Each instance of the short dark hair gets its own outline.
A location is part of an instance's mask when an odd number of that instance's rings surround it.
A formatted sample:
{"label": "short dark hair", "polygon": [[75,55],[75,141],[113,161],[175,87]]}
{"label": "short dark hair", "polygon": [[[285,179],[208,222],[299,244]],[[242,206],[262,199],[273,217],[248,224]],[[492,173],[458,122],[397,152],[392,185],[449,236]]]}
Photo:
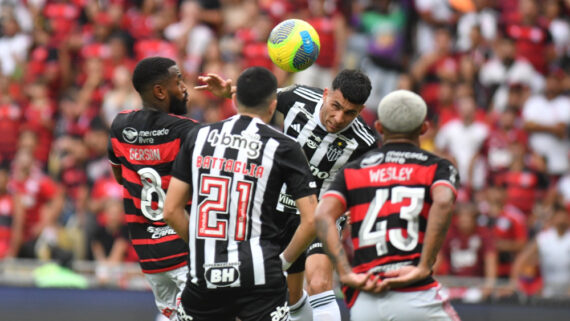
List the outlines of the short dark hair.
{"label": "short dark hair", "polygon": [[345,99],[354,104],[363,105],[369,97],[371,90],[371,83],[369,77],[360,71],[357,70],[345,69],[338,74],[334,79],[332,85],[332,89],[335,90],[339,89]]}
{"label": "short dark hair", "polygon": [[163,57],[150,57],[139,61],[134,70],[132,80],[133,85],[139,94],[142,94],[152,85],[163,80],[169,76],[169,72],[168,69],[177,63],[174,60]]}
{"label": "short dark hair", "polygon": [[251,67],[242,72],[237,81],[237,87],[236,96],[238,103],[247,108],[257,108],[262,109],[267,107],[267,103],[269,99],[273,98],[276,93],[277,85],[276,77],[267,69],[263,67]]}

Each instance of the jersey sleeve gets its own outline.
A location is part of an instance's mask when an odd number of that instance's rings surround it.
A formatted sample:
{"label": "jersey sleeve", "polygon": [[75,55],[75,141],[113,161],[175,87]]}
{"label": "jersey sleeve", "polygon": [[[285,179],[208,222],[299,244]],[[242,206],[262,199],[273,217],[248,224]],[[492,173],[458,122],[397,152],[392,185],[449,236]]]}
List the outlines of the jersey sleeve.
{"label": "jersey sleeve", "polygon": [[323,199],[326,197],[332,197],[336,198],[341,201],[344,206],[345,211],[347,207],[347,196],[348,196],[346,183],[345,176],[345,171],[346,167],[345,167],[338,171],[329,187],[322,196],[321,199]]}
{"label": "jersey sleeve", "polygon": [[434,177],[434,179],[431,185],[430,190],[437,186],[442,185],[448,186],[452,190],[455,195],[457,195],[457,191],[459,187],[459,177],[458,170],[448,160],[444,159],[440,159],[437,164],[437,168]]}
{"label": "jersey sleeve", "polygon": [[282,151],[278,160],[282,168],[281,169],[285,176],[284,178],[287,185],[287,189],[294,200],[313,194],[317,194],[317,185],[310,170],[308,161],[305,155],[302,151],[299,145],[296,142],[292,141]]}
{"label": "jersey sleeve", "polygon": [[195,129],[186,135],[185,141],[182,145],[178,154],[174,162],[171,173],[172,176],[187,183],[191,185],[192,183],[192,154],[194,147],[196,138]]}
{"label": "jersey sleeve", "polygon": [[282,88],[279,88],[277,94],[277,104],[276,108],[277,110],[285,115],[288,113],[291,107],[294,103],[294,97],[293,90],[297,87],[295,85],[291,86]]}
{"label": "jersey sleeve", "polygon": [[108,146],[107,145],[108,158],[112,166],[120,166],[120,161],[117,155],[115,154],[112,143],[115,139],[116,141],[116,136],[114,130],[113,131],[114,125],[113,127],[114,123],[113,121],[109,135]]}

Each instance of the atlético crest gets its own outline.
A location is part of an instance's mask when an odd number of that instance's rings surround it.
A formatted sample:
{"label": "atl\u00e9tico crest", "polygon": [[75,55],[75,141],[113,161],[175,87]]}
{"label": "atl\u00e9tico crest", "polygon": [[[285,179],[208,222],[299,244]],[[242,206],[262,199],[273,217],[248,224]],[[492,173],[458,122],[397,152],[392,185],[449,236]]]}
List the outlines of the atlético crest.
{"label": "atl\u00e9tico crest", "polygon": [[342,155],[343,151],[344,143],[339,141],[335,144],[332,144],[328,146],[327,152],[326,154],[328,161],[333,162],[335,161]]}

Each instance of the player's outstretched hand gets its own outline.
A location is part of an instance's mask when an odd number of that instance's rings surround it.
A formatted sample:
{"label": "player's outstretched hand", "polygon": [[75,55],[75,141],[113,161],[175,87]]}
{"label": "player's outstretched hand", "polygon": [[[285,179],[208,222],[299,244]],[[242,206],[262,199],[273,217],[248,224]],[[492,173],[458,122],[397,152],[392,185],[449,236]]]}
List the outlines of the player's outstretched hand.
{"label": "player's outstretched hand", "polygon": [[219,97],[231,98],[232,92],[232,80],[230,79],[225,80],[218,75],[213,73],[209,73],[205,76],[198,76],[198,80],[204,82],[206,85],[199,85],[194,87],[194,89],[200,91],[207,90]]}
{"label": "player's outstretched hand", "polygon": [[397,270],[389,271],[384,274],[384,278],[378,287],[378,292],[384,291],[397,288],[401,288],[418,281],[422,280],[426,278],[431,274],[431,270],[424,267],[414,266],[405,266]]}

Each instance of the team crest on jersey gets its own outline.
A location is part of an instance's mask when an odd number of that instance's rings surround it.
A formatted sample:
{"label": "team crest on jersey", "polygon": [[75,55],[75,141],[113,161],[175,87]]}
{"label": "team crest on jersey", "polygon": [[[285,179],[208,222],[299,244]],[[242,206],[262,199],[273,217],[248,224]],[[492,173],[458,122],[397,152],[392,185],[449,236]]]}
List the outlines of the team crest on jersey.
{"label": "team crest on jersey", "polygon": [[210,288],[225,287],[230,286],[235,283],[240,279],[239,267],[240,263],[239,262],[235,263],[226,263],[204,264],[205,271],[204,273],[204,277],[208,284],[209,289]]}
{"label": "team crest on jersey", "polygon": [[122,134],[124,140],[129,143],[135,143],[138,137],[138,131],[135,129],[131,127],[127,127],[123,129]]}
{"label": "team crest on jersey", "polygon": [[345,144],[340,141],[335,144],[332,144],[328,146],[327,152],[326,154],[327,158],[330,162],[334,162],[335,161],[342,155]]}

